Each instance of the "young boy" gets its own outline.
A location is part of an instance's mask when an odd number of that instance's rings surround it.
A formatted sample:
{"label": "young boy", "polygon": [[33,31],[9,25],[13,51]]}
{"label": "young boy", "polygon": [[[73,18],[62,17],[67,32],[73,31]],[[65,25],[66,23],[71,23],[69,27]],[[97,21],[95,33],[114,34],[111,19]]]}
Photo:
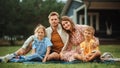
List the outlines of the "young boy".
{"label": "young boy", "polygon": [[99,58],[101,53],[100,53],[98,45],[95,43],[94,34],[95,31],[93,27],[89,26],[87,27],[86,27],[83,33],[85,40],[80,44],[81,54],[77,55],[79,54],[75,54],[75,59],[76,59],[88,62],[89,61],[91,61],[97,58]]}

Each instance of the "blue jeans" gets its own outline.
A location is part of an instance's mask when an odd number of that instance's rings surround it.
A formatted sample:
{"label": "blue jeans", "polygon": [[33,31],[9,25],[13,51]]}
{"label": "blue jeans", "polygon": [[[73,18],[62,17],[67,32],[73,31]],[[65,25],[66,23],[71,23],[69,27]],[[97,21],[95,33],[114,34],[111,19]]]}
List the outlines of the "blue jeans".
{"label": "blue jeans", "polygon": [[18,58],[13,58],[10,60],[8,61],[13,62],[23,62],[36,61],[41,62],[43,58],[44,57],[37,55],[39,54],[31,54],[33,55],[25,56],[18,56]]}

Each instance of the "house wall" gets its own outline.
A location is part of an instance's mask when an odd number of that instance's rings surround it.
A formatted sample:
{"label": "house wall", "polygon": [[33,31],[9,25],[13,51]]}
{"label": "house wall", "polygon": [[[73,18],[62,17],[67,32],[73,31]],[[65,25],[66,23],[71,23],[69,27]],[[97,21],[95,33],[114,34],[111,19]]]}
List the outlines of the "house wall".
{"label": "house wall", "polygon": [[82,2],[81,5],[80,2],[74,1],[72,1],[71,6],[70,4],[69,8],[67,12],[67,16],[72,16],[73,14],[74,9],[76,9],[80,6],[81,6]]}
{"label": "house wall", "polygon": [[[99,36],[101,37],[105,38],[103,37],[113,38],[120,39],[119,34],[120,36],[120,26],[119,25],[120,21],[119,17],[120,19],[120,10],[101,10],[99,11],[100,15],[100,29],[99,34],[103,34]],[[112,34],[109,34],[109,30],[107,33],[107,29],[112,29]]]}
{"label": "house wall", "polygon": [[90,9],[120,9],[120,2],[85,2],[85,3],[88,7]]}
{"label": "house wall", "polygon": [[[119,22],[120,24],[120,18],[119,20],[120,16],[120,10],[112,10],[108,9],[110,10],[106,9],[107,10],[103,9],[96,9],[98,10],[94,9],[89,9],[88,12],[88,25],[91,25],[90,20],[89,13],[93,14],[93,17],[94,17],[94,14],[98,14],[99,17],[98,18],[99,18],[97,23],[94,19],[96,19],[96,18],[91,18],[93,19],[92,23],[93,21],[92,25],[96,30],[96,34],[94,34],[98,37],[103,38],[113,38],[120,39],[119,34],[120,36],[120,27]],[[82,23],[80,21],[80,15],[83,15],[84,13],[83,9],[82,11],[79,11],[77,16],[78,24]],[[97,24],[99,26],[99,30],[97,32],[97,27],[96,29]]]}

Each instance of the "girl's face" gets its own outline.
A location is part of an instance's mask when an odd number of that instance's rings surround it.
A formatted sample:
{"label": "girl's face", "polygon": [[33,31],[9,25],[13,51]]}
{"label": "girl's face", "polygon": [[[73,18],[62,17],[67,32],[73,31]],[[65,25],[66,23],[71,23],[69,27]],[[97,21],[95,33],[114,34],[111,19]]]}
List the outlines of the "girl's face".
{"label": "girl's face", "polygon": [[92,32],[86,30],[85,29],[84,34],[85,39],[91,39],[92,37]]}
{"label": "girl's face", "polygon": [[41,28],[42,29],[38,29],[38,32],[37,30],[36,34],[38,38],[38,39],[42,40],[44,38],[45,34],[44,30]]}
{"label": "girl's face", "polygon": [[68,21],[62,21],[61,23],[64,29],[67,30],[71,30],[71,23]]}

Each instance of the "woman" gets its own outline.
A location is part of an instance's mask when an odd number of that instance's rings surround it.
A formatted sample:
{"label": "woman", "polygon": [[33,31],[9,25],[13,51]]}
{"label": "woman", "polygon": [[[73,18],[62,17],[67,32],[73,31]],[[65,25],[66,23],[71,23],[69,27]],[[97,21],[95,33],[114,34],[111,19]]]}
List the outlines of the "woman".
{"label": "woman", "polygon": [[[71,61],[75,60],[74,55],[76,53],[81,53],[81,50],[79,50],[79,46],[82,41],[84,41],[83,32],[85,27],[86,29],[87,25],[76,25],[78,24],[75,25],[73,21],[67,16],[62,16],[61,20],[61,24],[63,28],[69,35],[69,41],[67,46],[61,54],[61,60],[70,61]],[[98,44],[99,44],[99,43],[98,39],[94,37],[95,41],[95,45]]]}

